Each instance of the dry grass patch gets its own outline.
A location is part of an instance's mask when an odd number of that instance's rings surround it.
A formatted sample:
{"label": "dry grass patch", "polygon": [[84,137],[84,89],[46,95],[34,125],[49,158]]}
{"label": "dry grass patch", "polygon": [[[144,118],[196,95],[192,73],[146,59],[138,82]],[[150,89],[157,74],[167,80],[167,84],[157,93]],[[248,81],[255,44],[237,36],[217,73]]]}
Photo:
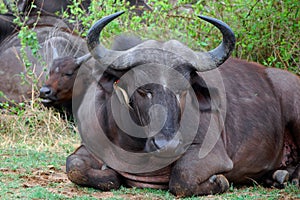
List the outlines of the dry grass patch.
{"label": "dry grass patch", "polygon": [[7,106],[1,110],[0,123],[0,138],[1,142],[0,147],[2,149],[16,147],[22,147],[32,149],[39,151],[51,150],[56,151],[70,151],[73,147],[73,151],[79,144],[80,142],[75,123],[69,121],[65,115],[51,108],[46,108],[37,102],[32,103],[24,103],[13,107]]}

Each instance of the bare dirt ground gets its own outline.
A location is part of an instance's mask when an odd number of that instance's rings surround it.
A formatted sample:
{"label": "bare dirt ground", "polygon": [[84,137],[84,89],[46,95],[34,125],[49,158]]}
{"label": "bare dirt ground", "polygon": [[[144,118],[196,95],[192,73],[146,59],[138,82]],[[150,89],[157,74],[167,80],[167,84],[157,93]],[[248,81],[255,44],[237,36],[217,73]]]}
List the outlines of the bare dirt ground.
{"label": "bare dirt ground", "polygon": [[[57,169],[52,166],[48,166],[48,169],[44,170],[38,169],[34,169],[31,171],[31,175],[21,175],[25,173],[25,170],[17,169],[18,170],[13,170],[6,168],[0,168],[0,172],[4,174],[10,174],[19,175],[20,179],[24,182],[22,185],[23,188],[29,188],[39,186],[46,188],[50,192],[62,195],[68,198],[84,196],[85,195],[99,199],[103,199],[115,197],[117,196],[112,192],[105,192],[101,191],[97,192],[87,192],[80,187],[72,183],[67,177],[65,170],[65,166],[63,166],[59,169]],[[117,195],[118,198],[131,199],[137,200],[141,199],[145,199],[144,194],[120,194],[122,195]],[[161,199],[162,198],[154,198],[150,198],[156,200]],[[55,183],[55,188],[54,186]],[[10,191],[13,192],[15,191]]]}
{"label": "bare dirt ground", "polygon": [[[112,192],[102,192],[104,191],[89,192],[82,187],[76,185],[71,182],[67,177],[65,170],[65,165],[58,169],[52,166],[48,166],[48,169],[32,169],[30,174],[24,170],[20,169],[13,170],[6,168],[0,168],[0,172],[4,174],[10,174],[19,175],[19,178],[23,181],[22,188],[31,188],[39,186],[45,188],[50,192],[56,194],[62,195],[67,198],[71,198],[75,197],[86,196],[93,197],[99,199],[113,198],[128,199],[132,199],[137,200],[144,199],[159,200],[164,198],[156,196],[145,197],[144,193],[137,194],[139,193],[117,194],[117,195]],[[261,198],[257,198],[257,195],[252,192],[244,192],[246,191],[239,193],[238,192],[235,199],[240,199],[237,197],[246,197],[252,199],[269,199],[267,195],[261,196]],[[296,199],[296,198],[283,190],[282,190],[279,195],[277,199],[283,200],[287,200]],[[210,195],[205,197],[205,199],[223,199],[224,197],[214,195]],[[272,192],[272,189],[267,189],[271,192]],[[230,198],[225,199],[232,199],[232,197],[228,197]]]}

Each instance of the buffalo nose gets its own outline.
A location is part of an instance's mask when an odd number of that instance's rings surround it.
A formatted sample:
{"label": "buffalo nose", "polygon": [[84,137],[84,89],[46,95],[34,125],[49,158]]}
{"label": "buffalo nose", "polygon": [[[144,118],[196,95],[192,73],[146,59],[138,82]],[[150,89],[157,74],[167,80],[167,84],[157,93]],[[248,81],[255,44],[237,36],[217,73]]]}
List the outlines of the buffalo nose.
{"label": "buffalo nose", "polygon": [[145,148],[144,147],[145,152],[152,152],[157,150],[161,148],[160,147],[156,145],[154,138],[150,138],[152,139],[148,139],[146,143]]}
{"label": "buffalo nose", "polygon": [[50,96],[52,92],[50,88],[46,86],[43,86],[40,90],[40,95],[38,95],[42,98],[46,98]]}
{"label": "buffalo nose", "polygon": [[146,142],[145,151],[147,152],[151,152],[162,149],[168,142],[168,141],[164,139],[160,139],[156,138],[156,140],[153,136],[153,138],[147,140],[149,141]]}
{"label": "buffalo nose", "polygon": [[184,153],[186,149],[188,146],[185,145],[189,144],[184,142],[182,137],[181,132],[178,131],[174,137],[169,139],[163,135],[157,135],[147,140],[145,146],[144,151],[148,153],[156,151],[157,152],[157,156],[162,157],[168,158],[172,157],[176,157]]}

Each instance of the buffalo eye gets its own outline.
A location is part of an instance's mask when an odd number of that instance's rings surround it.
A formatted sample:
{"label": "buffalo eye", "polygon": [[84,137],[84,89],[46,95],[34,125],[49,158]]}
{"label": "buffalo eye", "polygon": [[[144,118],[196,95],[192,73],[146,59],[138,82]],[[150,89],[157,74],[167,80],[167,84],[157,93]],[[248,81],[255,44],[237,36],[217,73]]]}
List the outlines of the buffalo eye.
{"label": "buffalo eye", "polygon": [[66,72],[68,73],[64,73],[63,76],[70,77],[73,75],[73,72]]}
{"label": "buffalo eye", "polygon": [[138,90],[137,88],[137,92],[138,92],[140,96],[144,97],[148,97],[150,99],[152,97],[152,93],[150,91],[143,89],[139,88]]}

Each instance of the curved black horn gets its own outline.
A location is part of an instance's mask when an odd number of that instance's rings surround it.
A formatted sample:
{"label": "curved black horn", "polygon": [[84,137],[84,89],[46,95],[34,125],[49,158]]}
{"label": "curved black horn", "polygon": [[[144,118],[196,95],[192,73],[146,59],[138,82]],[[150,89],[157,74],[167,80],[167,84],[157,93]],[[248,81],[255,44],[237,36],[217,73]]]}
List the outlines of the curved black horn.
{"label": "curved black horn", "polygon": [[[99,49],[100,42],[99,37],[101,32],[103,28],[113,20],[118,17],[124,13],[124,11],[119,11],[121,12],[118,12],[102,18],[95,23],[90,29],[88,32],[87,37],[87,45],[89,50],[93,55],[95,57],[94,55],[98,52],[99,53],[101,53],[101,49],[97,50],[98,47]],[[101,55],[96,55],[96,57],[101,57]]]}
{"label": "curved black horn", "polygon": [[212,24],[218,28],[221,32],[223,37],[222,43],[219,46],[212,50],[207,53],[211,56],[211,57],[216,65],[215,67],[218,67],[228,59],[235,47],[235,43],[236,41],[235,36],[233,32],[229,26],[225,23],[221,21],[211,17],[203,16],[199,15],[198,17]]}

